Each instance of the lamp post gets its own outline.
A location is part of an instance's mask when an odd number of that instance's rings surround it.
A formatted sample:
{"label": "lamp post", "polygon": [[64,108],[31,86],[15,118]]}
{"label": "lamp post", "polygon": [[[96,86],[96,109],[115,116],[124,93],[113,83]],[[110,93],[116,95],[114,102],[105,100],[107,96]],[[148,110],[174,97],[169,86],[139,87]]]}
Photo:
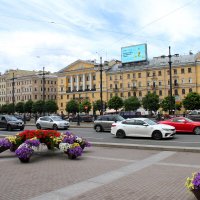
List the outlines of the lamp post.
{"label": "lamp post", "polygon": [[103,115],[103,99],[102,94],[103,96],[102,91],[102,73],[103,69],[101,68],[103,68],[102,61],[102,57],[100,57],[100,100],[101,108],[100,115]]}
{"label": "lamp post", "polygon": [[170,99],[169,104],[169,114],[172,114],[172,107],[173,109],[172,100],[172,63],[171,58],[173,57],[177,57],[180,55],[178,54],[171,55],[171,48],[169,45],[169,55],[165,56],[166,55],[160,56],[163,58],[168,57],[169,59],[168,64],[169,62],[169,69],[170,83],[170,97],[169,101]]}
{"label": "lamp post", "polygon": [[13,111],[13,115],[15,112],[15,92],[14,94],[15,90],[14,92],[15,87],[14,89],[15,84],[14,80],[17,78],[14,77],[14,73],[13,72],[13,76],[11,80],[12,80],[12,97]]}

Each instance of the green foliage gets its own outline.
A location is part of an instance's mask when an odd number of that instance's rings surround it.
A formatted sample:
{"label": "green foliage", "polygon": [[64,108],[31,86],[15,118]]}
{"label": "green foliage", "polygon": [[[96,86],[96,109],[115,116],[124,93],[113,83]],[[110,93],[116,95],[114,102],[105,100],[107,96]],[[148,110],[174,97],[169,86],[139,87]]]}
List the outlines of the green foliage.
{"label": "green foliage", "polygon": [[1,106],[1,113],[7,113],[8,111],[7,107],[9,106],[6,104],[5,104]]}
{"label": "green foliage", "polygon": [[159,108],[160,107],[159,102],[159,96],[154,93],[148,93],[144,98],[143,96],[142,102],[144,109],[151,111],[157,111]]}
{"label": "green foliage", "polygon": [[198,93],[194,92],[190,92],[190,94],[189,92],[183,101],[183,105],[186,110],[191,110],[200,109],[200,95]]}
{"label": "green foliage", "polygon": [[[80,105],[80,112],[90,113],[88,112],[90,111],[92,106],[91,105],[91,104],[87,99],[83,101]],[[87,110],[86,108],[87,106]]]}
{"label": "green foliage", "polygon": [[[96,100],[98,101],[93,102],[93,110],[95,113],[98,109],[99,113],[101,110],[101,100]],[[105,111],[107,106],[106,102],[103,101],[103,107]]]}
{"label": "green foliage", "polygon": [[7,105],[7,113],[9,114],[14,113],[15,109],[15,106],[13,106],[13,103],[11,103]]}
{"label": "green foliage", "polygon": [[53,113],[57,112],[58,108],[57,103],[56,102],[52,100],[47,100],[49,101],[46,101],[44,106],[45,112],[52,113]]}
{"label": "green foliage", "polygon": [[31,100],[27,100],[29,101],[25,102],[24,107],[24,112],[31,113],[32,113],[33,101]]}
{"label": "green foliage", "polygon": [[124,105],[125,111],[133,111],[138,109],[141,105],[141,104],[138,98],[136,97],[129,97],[128,99],[124,100]]}
{"label": "green foliage", "polygon": [[24,113],[24,104],[25,106],[24,102],[18,102],[15,106],[15,111],[19,113]]}
{"label": "green foliage", "polygon": [[[170,109],[170,96],[166,96],[168,97],[165,97],[162,101],[160,105],[163,110],[165,111],[169,111]],[[175,110],[175,98],[176,97],[172,96],[172,105],[171,110]]]}
{"label": "green foliage", "polygon": [[36,113],[37,113],[37,112],[41,114],[43,111],[44,113],[44,102],[41,100],[37,100],[39,101],[34,102],[32,108],[33,112]]}
{"label": "green foliage", "polygon": [[73,99],[69,101],[66,105],[66,111],[69,113],[77,114],[75,113],[79,112],[79,106],[78,102]]}
{"label": "green foliage", "polygon": [[118,109],[122,107],[123,107],[124,103],[123,105],[123,99],[121,97],[115,96],[111,98],[108,102],[108,107],[111,109],[115,109],[117,113],[117,111]]}

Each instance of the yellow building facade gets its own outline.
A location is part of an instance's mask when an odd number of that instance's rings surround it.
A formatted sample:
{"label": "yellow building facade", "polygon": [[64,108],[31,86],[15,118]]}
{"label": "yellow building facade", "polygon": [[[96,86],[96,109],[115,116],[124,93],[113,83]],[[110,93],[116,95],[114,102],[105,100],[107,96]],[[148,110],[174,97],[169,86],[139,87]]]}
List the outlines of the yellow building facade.
{"label": "yellow building facade", "polygon": [[[102,91],[103,101],[108,102],[110,98],[116,95],[126,99],[132,96],[137,96],[140,100],[149,92],[155,92],[161,100],[170,94],[170,79],[169,62],[168,58],[159,58],[157,57],[147,62],[122,65],[121,61],[113,60],[103,65],[102,80]],[[100,99],[100,70],[99,65],[92,61],[78,60],[56,73],[58,77],[57,86],[57,100],[59,111],[66,113],[65,109],[67,102],[73,99],[80,101],[80,99],[88,99],[91,103]],[[195,92],[200,93],[200,54],[190,54],[172,58],[172,66],[171,70],[172,74],[172,93],[176,98],[176,100],[181,102],[189,92]]]}

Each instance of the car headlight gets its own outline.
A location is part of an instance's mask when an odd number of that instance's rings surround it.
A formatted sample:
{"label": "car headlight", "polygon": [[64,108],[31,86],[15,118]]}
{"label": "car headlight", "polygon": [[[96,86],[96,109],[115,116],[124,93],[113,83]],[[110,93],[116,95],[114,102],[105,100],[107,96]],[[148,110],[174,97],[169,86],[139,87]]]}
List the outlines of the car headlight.
{"label": "car headlight", "polygon": [[168,131],[172,131],[172,129],[164,128],[162,128],[163,130]]}

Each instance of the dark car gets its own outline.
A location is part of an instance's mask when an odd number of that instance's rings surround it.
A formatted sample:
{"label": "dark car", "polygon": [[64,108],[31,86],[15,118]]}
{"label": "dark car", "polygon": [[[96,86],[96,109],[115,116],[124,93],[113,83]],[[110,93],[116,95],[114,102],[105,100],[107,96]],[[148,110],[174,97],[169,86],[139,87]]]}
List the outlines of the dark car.
{"label": "dark car", "polygon": [[190,114],[187,115],[187,119],[188,118],[194,121],[200,121],[200,110],[194,110],[188,113]]}
{"label": "dark car", "polygon": [[103,116],[98,116],[96,120],[94,122],[94,128],[96,131],[97,132],[106,131],[110,131],[111,129],[112,124],[115,122],[119,121],[123,121],[125,119],[122,116],[118,115],[101,115]]}
{"label": "dark car", "polygon": [[[79,117],[79,121],[82,122],[93,122],[93,116],[91,115],[80,114]],[[69,119],[70,122],[77,122],[78,120],[78,115],[74,116],[70,116]]]}
{"label": "dark car", "polygon": [[0,115],[0,128],[5,128],[9,131],[13,130],[14,129],[18,129],[23,130],[24,128],[24,122],[21,120],[16,118],[15,116],[11,115]]}

